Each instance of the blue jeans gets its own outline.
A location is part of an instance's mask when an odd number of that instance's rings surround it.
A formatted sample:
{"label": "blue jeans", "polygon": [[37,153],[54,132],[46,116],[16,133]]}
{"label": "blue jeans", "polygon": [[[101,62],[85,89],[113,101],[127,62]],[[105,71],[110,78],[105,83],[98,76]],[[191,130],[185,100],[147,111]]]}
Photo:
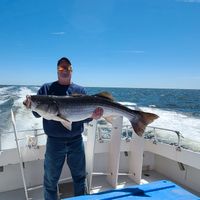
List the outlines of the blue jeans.
{"label": "blue jeans", "polygon": [[86,175],[85,164],[85,157],[84,146],[82,138],[82,136],[81,136],[77,138],[67,139],[65,139],[48,137],[47,140],[45,157],[44,166],[44,196],[45,200],[56,200],[58,199],[57,194],[57,185],[59,178],[61,174],[62,168],[64,164],[65,158],[70,169],[73,181],[74,191],[74,195],[76,196],[83,195],[85,192],[85,179]]}

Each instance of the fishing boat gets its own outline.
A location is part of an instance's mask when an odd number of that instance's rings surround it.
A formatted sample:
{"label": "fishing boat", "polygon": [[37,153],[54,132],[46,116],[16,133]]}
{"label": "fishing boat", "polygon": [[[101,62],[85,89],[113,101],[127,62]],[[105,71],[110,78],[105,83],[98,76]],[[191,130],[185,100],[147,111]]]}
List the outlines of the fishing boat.
{"label": "fishing boat", "polygon": [[[161,200],[164,195],[159,191],[166,191],[164,194],[166,198],[169,193],[173,196],[169,199],[199,199],[200,193],[200,152],[196,152],[191,148],[187,148],[183,145],[181,132],[165,128],[150,126],[146,128],[144,136],[140,137],[135,134],[130,125],[124,125],[122,117],[118,117],[113,121],[112,125],[108,124],[103,120],[93,121],[85,126],[85,130],[83,134],[86,156],[87,170],[87,176],[86,180],[87,192],[89,196],[85,196],[85,199],[118,199],[128,197],[127,193],[135,198],[134,194],[138,197],[146,196],[153,197],[152,192],[160,195]],[[3,200],[43,200],[42,186],[43,178],[43,166],[46,137],[42,129],[18,130],[13,112],[11,112],[12,116],[13,130],[9,135],[13,135],[13,142],[14,146],[11,148],[0,148],[0,199]],[[72,180],[69,169],[66,164],[63,169],[58,186],[58,192],[61,199],[73,198]],[[160,135],[168,134],[167,140],[161,140]],[[84,197],[75,197],[75,199],[84,199]],[[140,191],[139,195],[137,192],[133,193],[133,191]],[[3,140],[3,133],[0,138]],[[167,191],[170,187],[172,191]],[[129,190],[123,190],[128,187]],[[170,141],[173,137],[173,142]]]}
{"label": "fishing boat", "polygon": [[199,53],[200,47],[199,27],[200,11],[200,0],[184,0],[162,1],[135,0],[119,1],[110,0],[98,1],[16,1],[0,0],[0,7],[1,16],[0,21],[1,28],[0,39],[1,48],[0,71],[1,76],[0,85],[0,200],[43,200],[43,168],[46,139],[46,135],[42,128],[42,119],[34,117],[22,104],[27,95],[36,95],[42,84],[56,80],[57,60],[63,56],[67,56],[72,62],[75,83],[84,87],[89,95],[93,95],[103,91],[111,93],[117,102],[133,109],[137,105],[142,111],[156,113],[160,118],[147,127],[142,137],[137,136],[125,118],[117,117],[111,125],[102,119],[85,124],[83,135],[86,158],[87,170],[86,185],[87,195],[79,197],[73,197],[72,179],[68,165],[64,165],[58,185],[58,196],[63,200],[70,198],[79,199],[99,199],[103,200],[118,199],[176,199],[187,200],[191,199],[200,200],[200,75],[199,67],[200,59]]}

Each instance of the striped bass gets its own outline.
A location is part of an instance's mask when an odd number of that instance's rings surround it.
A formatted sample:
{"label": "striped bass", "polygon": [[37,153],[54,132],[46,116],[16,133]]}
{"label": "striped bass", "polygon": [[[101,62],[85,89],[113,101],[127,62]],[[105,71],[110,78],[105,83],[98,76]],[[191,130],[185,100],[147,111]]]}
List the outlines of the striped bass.
{"label": "striped bass", "polygon": [[[135,132],[138,136],[142,136],[147,125],[154,121],[154,120],[158,118],[157,114],[149,113],[137,110],[133,110],[119,103],[115,102],[110,94],[106,92],[103,92],[98,94],[92,95],[84,95],[62,96],[38,95],[32,95],[28,97],[31,103],[30,108],[31,110],[36,112],[45,119],[50,120],[60,121],[65,127],[71,130],[71,123],[76,121],[80,121],[91,117],[95,109],[99,107],[103,109],[103,116],[107,121],[111,122],[112,117],[121,116],[128,118]],[[24,101],[24,105],[26,105],[27,102]]]}

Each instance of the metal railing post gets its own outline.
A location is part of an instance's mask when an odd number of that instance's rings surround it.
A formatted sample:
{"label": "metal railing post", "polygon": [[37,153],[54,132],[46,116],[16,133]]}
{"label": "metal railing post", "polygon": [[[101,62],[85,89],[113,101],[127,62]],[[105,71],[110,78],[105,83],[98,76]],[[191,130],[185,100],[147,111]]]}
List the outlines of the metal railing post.
{"label": "metal railing post", "polygon": [[20,168],[22,176],[23,183],[24,187],[24,189],[26,200],[29,200],[28,195],[28,193],[26,183],[25,176],[23,168],[22,156],[21,154],[19,145],[17,136],[17,132],[15,120],[13,111],[12,110],[11,108],[11,115],[12,123],[14,131],[15,138],[17,147],[18,154],[19,158]]}

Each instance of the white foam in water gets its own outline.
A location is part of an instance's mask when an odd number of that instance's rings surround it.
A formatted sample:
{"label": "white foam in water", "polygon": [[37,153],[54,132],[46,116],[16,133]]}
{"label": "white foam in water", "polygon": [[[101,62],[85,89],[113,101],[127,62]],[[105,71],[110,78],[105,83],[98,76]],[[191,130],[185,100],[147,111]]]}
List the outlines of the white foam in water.
{"label": "white foam in water", "polygon": [[156,105],[149,105],[150,108],[156,108]]}
{"label": "white foam in water", "polygon": [[11,86],[7,86],[9,87],[4,87],[0,88],[0,105],[3,104],[9,100],[10,96],[9,93],[11,92],[9,90],[13,89],[15,87]]}
{"label": "white foam in water", "polygon": [[[27,109],[23,104],[24,99],[25,101],[26,95],[30,95],[34,94],[33,91],[26,87],[22,87],[18,90],[16,90],[14,95],[16,95],[19,97],[14,103],[13,108],[14,112],[16,109],[15,116],[16,123],[17,129],[18,131],[23,130],[38,129],[42,128],[42,118],[35,118],[32,113],[31,110]],[[15,143],[14,138],[14,134],[6,134],[2,136],[2,148],[12,148]],[[18,137],[24,137],[24,133],[22,133],[18,132]],[[11,125],[8,131],[13,131],[13,127]]]}
{"label": "white foam in water", "polygon": [[137,106],[137,104],[136,103],[128,102],[117,102],[119,103],[126,106]]}
{"label": "white foam in water", "polygon": [[7,99],[2,100],[1,98],[0,103],[0,105],[3,104],[9,100]]}
{"label": "white foam in water", "polygon": [[[146,112],[154,113],[158,115],[160,117],[150,124],[150,126],[151,126],[178,131],[182,134],[185,139],[188,139],[195,142],[200,142],[200,119],[192,117],[189,117],[183,114],[172,111],[168,111],[160,109],[150,107],[140,107],[140,109]],[[124,118],[124,125],[130,125],[130,123],[128,119]],[[135,109],[135,107],[128,106],[130,107],[128,108]]]}
{"label": "white foam in water", "polygon": [[168,111],[160,109],[154,108],[141,107],[142,110],[147,112],[151,112],[156,114],[160,117],[154,121],[150,126],[154,126],[163,128],[175,130],[180,132],[184,137],[195,141],[199,141],[200,143],[200,119],[195,118],[193,117],[189,117],[183,114],[172,111]]}
{"label": "white foam in water", "polygon": [[8,86],[0,88],[0,94],[5,94],[5,92],[10,90],[14,88],[14,86]]}
{"label": "white foam in water", "polygon": [[41,118],[35,118],[32,113],[31,110],[27,109],[23,104],[23,101],[26,99],[26,95],[32,95],[34,94],[33,91],[26,87],[22,87],[17,93],[19,97],[19,99],[15,101],[14,106],[20,107],[18,108],[16,115],[16,123],[21,130],[27,129],[31,129],[40,128],[42,127],[41,120]]}

